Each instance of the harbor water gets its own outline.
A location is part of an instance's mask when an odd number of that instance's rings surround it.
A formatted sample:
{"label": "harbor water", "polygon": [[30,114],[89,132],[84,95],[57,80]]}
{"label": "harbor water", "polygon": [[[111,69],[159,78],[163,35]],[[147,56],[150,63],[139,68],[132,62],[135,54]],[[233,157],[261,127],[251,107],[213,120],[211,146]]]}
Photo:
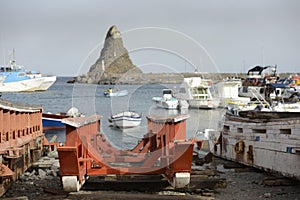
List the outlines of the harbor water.
{"label": "harbor water", "polygon": [[[187,114],[190,116],[187,121],[187,138],[193,138],[197,131],[202,131],[207,128],[212,129],[217,129],[219,121],[223,118],[224,109],[214,109],[210,110],[196,109],[182,110],[184,111],[174,110],[168,110],[156,107],[151,98],[162,96],[162,88],[176,89],[179,85],[170,84],[170,85],[159,84],[139,85],[112,85],[72,84],[66,83],[69,77],[58,77],[56,83],[46,91],[36,92],[10,93],[2,93],[2,99],[18,103],[41,106],[44,112],[56,113],[67,112],[71,107],[75,107],[83,114],[87,116],[94,114],[102,115],[101,130],[115,147],[121,149],[129,149],[135,146],[140,139],[147,133],[147,123],[146,116],[150,115],[167,116],[181,114]],[[142,121],[140,126],[133,128],[121,130],[110,126],[108,119],[111,114],[127,110],[131,110],[142,114]],[[104,97],[103,92],[110,87],[120,90],[128,89],[129,95],[122,97]],[[47,138],[49,139],[56,135],[58,136],[57,141],[61,142],[65,141],[65,131],[44,131]]]}

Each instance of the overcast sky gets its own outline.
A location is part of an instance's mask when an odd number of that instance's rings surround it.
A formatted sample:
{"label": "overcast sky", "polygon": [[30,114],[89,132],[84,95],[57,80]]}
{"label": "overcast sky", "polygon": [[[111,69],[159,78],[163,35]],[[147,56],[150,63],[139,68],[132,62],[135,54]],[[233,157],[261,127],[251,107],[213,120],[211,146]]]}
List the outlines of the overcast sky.
{"label": "overcast sky", "polygon": [[110,26],[116,25],[122,34],[124,43],[134,63],[146,72],[185,71],[193,71],[196,67],[199,71],[216,72],[245,72],[252,66],[258,64],[278,65],[278,72],[300,72],[300,22],[300,1],[296,0],[220,0],[208,1],[197,0],[193,1],[155,0],[148,1],[134,0],[105,1],[87,0],[48,0],[0,0],[0,65],[8,61],[8,53],[14,48],[17,63],[42,72],[54,74],[61,76],[72,76],[85,73],[96,60],[100,53],[106,33]]}

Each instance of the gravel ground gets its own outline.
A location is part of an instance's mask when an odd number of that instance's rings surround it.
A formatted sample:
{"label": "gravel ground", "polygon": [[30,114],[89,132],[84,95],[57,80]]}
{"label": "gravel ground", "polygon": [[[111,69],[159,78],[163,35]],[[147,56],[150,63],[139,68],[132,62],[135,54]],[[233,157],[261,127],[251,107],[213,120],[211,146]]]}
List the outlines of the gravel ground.
{"label": "gravel ground", "polygon": [[[255,199],[257,200],[261,199],[284,200],[300,200],[300,182],[293,180],[284,178],[273,174],[269,174],[252,168],[250,170],[230,169],[225,169],[221,166],[225,163],[229,161],[219,160],[218,169],[220,177],[226,178],[227,182],[227,187],[223,189],[221,188],[215,190],[215,200],[251,200]],[[281,183],[281,185],[271,186],[263,184],[265,180],[270,180],[278,178],[276,183]]]}
{"label": "gravel ground", "polygon": [[[215,159],[214,163],[204,165],[204,168],[217,168],[217,173],[216,178],[226,178],[227,182],[227,188],[217,188],[207,196],[202,196],[196,193],[197,189],[192,192],[160,191],[152,191],[146,190],[142,193],[140,187],[144,185],[140,185],[139,189],[134,191],[123,191],[111,189],[112,190],[82,191],[74,193],[67,193],[62,190],[59,173],[59,169],[55,166],[50,169],[39,169],[24,173],[20,178],[20,179],[13,183],[11,187],[1,199],[28,199],[32,200],[39,199],[124,199],[128,198],[133,199],[181,199],[230,200],[244,200],[263,199],[282,200],[286,199],[291,200],[300,200],[300,183],[292,180],[283,182],[286,186],[267,186],[262,183],[264,179],[269,178],[273,176],[264,172],[243,167],[241,168],[235,168],[225,169],[224,166],[230,162],[219,159]],[[290,185],[286,183],[294,183]]]}

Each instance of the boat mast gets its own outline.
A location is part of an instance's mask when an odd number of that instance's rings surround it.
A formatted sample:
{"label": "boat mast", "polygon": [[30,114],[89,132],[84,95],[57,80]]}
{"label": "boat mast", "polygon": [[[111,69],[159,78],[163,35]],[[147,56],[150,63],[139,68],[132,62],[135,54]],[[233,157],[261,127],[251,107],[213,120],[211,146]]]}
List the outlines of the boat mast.
{"label": "boat mast", "polygon": [[14,69],[15,65],[16,67],[15,58],[15,50],[13,49],[10,55],[9,65],[11,69]]}
{"label": "boat mast", "polygon": [[264,66],[264,47],[262,47],[262,66]]}

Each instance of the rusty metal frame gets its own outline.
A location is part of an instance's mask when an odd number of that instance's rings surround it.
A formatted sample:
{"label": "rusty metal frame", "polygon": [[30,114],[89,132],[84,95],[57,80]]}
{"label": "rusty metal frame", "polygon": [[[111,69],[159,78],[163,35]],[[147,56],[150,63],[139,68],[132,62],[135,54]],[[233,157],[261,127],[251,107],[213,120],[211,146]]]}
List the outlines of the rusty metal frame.
{"label": "rusty metal frame", "polygon": [[165,174],[171,182],[175,175],[175,173],[184,172],[190,173],[193,153],[194,139],[186,140],[186,119],[190,116],[186,115],[182,115],[167,117],[147,116],[148,130],[146,134],[132,150],[118,150],[113,147],[106,138],[104,134],[100,132],[100,124],[102,116],[97,115],[87,117],[63,119],[63,121],[66,125],[66,141],[64,146],[58,147],[58,152],[60,164],[61,176],[77,176],[79,183],[83,183],[86,176],[94,176],[110,174]]}

